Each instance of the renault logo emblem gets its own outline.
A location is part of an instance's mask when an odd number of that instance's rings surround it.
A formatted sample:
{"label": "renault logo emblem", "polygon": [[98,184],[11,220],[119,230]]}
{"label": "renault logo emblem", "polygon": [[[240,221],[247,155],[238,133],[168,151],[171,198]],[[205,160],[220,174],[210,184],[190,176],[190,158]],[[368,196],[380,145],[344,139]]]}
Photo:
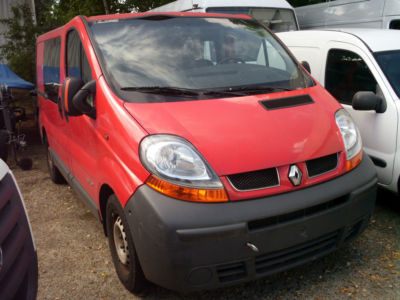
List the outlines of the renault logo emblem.
{"label": "renault logo emblem", "polygon": [[302,173],[298,166],[296,165],[291,165],[289,169],[289,172],[288,177],[291,182],[294,186],[298,186],[301,184],[302,178]]}

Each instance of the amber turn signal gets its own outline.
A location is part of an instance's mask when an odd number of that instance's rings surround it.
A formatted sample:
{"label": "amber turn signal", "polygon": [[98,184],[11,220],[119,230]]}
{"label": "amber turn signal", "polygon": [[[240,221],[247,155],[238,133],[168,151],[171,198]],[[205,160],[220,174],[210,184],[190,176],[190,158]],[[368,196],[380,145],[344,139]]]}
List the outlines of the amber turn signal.
{"label": "amber turn signal", "polygon": [[356,156],[351,159],[347,161],[346,162],[346,171],[349,171],[353,169],[361,163],[362,159],[362,149]]}
{"label": "amber turn signal", "polygon": [[198,202],[224,202],[228,201],[228,197],[226,193],[225,189],[199,189],[181,186],[170,183],[162,180],[155,175],[151,175],[146,182],[146,184],[155,190],[165,195],[178,199],[187,201]]}

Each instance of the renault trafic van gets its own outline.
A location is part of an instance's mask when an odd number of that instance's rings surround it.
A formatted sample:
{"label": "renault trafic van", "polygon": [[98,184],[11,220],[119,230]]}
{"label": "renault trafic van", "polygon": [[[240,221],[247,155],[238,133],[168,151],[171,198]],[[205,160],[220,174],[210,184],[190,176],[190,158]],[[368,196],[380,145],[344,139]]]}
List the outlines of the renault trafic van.
{"label": "renault trafic van", "polygon": [[360,130],[365,151],[372,159],[376,167],[380,185],[396,193],[399,193],[400,177],[400,143],[399,137],[400,103],[400,32],[395,30],[369,29],[352,29],[313,30],[279,34],[279,36],[299,60],[308,62],[311,68],[312,75],[342,104],[351,115]]}
{"label": "renault trafic van", "polygon": [[321,257],[359,235],[366,227],[374,206],[377,182],[375,169],[369,157],[363,154],[361,137],[349,114],[317,83],[305,71],[271,32],[250,17],[233,15],[181,13],[144,13],[75,18],[65,25],[39,37],[37,41],[37,85],[39,89],[39,121],[43,140],[47,148],[49,172],[54,182],[68,181],[103,223],[118,276],[128,290],[138,293],[147,279],[166,288],[185,292],[221,287],[256,279]]}

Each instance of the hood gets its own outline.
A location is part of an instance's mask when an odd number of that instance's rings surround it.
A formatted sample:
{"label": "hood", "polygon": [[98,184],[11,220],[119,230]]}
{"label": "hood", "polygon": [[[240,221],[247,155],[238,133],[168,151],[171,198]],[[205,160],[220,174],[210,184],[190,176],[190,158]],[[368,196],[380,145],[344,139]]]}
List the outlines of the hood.
{"label": "hood", "polygon": [[[125,103],[124,106],[149,134],[173,134],[184,138],[193,144],[219,176],[251,171],[291,164],[327,155],[344,150],[342,139],[334,118],[334,114],[341,106],[320,85],[310,88],[287,92],[262,95],[217,99],[162,103]],[[309,94],[315,103],[268,110],[259,102],[296,96]]]}

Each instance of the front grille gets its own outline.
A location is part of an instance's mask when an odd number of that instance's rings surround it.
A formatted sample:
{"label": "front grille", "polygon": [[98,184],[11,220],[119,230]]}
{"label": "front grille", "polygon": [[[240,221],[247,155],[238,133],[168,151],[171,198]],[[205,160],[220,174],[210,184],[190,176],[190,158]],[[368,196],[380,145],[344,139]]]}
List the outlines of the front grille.
{"label": "front grille", "polygon": [[217,272],[219,280],[222,283],[230,282],[242,279],[246,277],[247,275],[245,265],[243,262],[236,262],[238,263],[233,263],[229,264],[221,265],[217,267]]}
{"label": "front grille", "polygon": [[336,169],[338,162],[338,155],[339,154],[335,153],[333,154],[314,159],[307,161],[306,164],[308,175],[309,177],[313,177],[326,173],[335,169]]}
{"label": "front grille", "polygon": [[310,216],[314,214],[322,212],[326,210],[334,208],[343,204],[347,202],[348,198],[347,196],[343,196],[333,200],[320,204],[303,209],[293,212],[276,216],[260,219],[255,220],[248,222],[248,227],[250,231],[265,229],[270,226],[271,226],[291,221]]}
{"label": "front grille", "polygon": [[290,248],[256,257],[255,262],[255,268],[257,273],[263,274],[270,273],[289,268],[324,255],[333,250],[336,246],[339,235],[339,231],[336,231],[316,239]]}
{"label": "front grille", "polygon": [[35,299],[37,288],[37,259],[36,254],[30,234],[30,229],[23,205],[12,176],[8,173],[0,183],[0,244],[3,264],[0,268],[0,299]]}
{"label": "front grille", "polygon": [[253,190],[274,187],[279,185],[279,176],[276,168],[267,169],[249,172],[236,174],[227,176],[228,179],[234,188],[240,191]]}

